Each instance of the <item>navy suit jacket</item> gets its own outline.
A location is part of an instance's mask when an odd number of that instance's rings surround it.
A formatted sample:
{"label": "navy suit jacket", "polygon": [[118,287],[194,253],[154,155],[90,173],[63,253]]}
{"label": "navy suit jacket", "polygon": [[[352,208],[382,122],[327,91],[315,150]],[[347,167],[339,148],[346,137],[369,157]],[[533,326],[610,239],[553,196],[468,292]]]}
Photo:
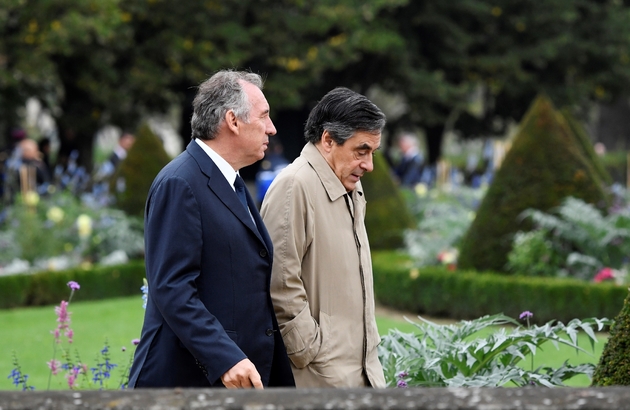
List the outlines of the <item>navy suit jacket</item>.
{"label": "navy suit jacket", "polygon": [[251,196],[247,193],[249,206],[256,225],[217,166],[196,142],[192,140],[185,151],[167,165],[156,177],[149,191],[145,212],[145,228],[146,266],[149,294],[142,333],[130,373],[129,387],[223,387],[220,377],[242,359],[248,358],[255,364],[265,386],[293,386],[294,382],[283,342],[278,327],[269,292],[273,252],[272,243]]}

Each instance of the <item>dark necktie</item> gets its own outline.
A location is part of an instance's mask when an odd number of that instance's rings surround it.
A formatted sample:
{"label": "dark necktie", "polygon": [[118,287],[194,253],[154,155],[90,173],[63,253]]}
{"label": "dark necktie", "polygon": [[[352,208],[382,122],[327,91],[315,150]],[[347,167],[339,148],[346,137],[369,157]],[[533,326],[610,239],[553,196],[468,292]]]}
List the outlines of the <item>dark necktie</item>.
{"label": "dark necktie", "polygon": [[243,180],[240,176],[241,175],[237,175],[234,183],[235,191],[241,202],[245,208],[245,209],[249,211],[246,195],[245,188],[245,184]]}

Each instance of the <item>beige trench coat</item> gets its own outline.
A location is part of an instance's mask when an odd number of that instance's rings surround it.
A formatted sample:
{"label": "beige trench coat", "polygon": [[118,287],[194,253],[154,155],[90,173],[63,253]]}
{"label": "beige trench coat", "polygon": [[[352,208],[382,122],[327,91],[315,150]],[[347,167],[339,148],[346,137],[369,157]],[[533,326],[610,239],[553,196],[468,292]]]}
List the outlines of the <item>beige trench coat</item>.
{"label": "beige trench coat", "polygon": [[312,143],[308,143],[295,161],[281,172],[272,183],[263,202],[261,213],[274,245],[274,257],[271,284],[271,294],[280,329],[291,363],[297,387],[385,387],[383,371],[377,355],[377,346],[380,341],[375,320],[371,256],[364,221],[366,201],[359,182],[348,201],[345,189],[324,158]]}

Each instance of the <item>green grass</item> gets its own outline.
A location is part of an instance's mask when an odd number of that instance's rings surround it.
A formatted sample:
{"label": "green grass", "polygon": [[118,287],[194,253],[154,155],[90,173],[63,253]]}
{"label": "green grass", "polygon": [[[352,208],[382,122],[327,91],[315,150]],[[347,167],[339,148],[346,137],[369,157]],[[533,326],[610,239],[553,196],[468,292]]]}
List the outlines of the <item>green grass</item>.
{"label": "green grass", "polygon": [[[69,308],[72,320],[71,327],[74,331],[74,341],[71,348],[73,358],[77,350],[81,358],[91,367],[97,363],[97,358],[106,341],[110,345],[111,361],[119,366],[113,371],[109,388],[114,388],[118,386],[122,372],[128,363],[133,351],[132,339],[139,338],[144,314],[141,296],[95,301],[70,303]],[[24,308],[0,311],[0,328],[2,332],[0,339],[0,390],[11,390],[15,388],[7,377],[13,368],[12,359],[12,351],[16,353],[23,373],[30,375],[28,382],[38,390],[45,390],[47,386],[49,371],[46,363],[51,360],[53,353],[53,337],[51,333],[57,326],[54,306],[32,308]],[[52,377],[51,389],[66,389],[67,385],[62,375]],[[127,348],[126,352],[122,352],[122,346]],[[60,354],[56,354],[57,359],[60,360]]]}
{"label": "green grass", "polygon": [[[144,312],[140,296],[104,300],[72,303],[69,307],[72,320],[71,326],[74,331],[74,342],[71,348],[72,356],[78,351],[82,359],[91,367],[95,365],[105,342],[109,343],[112,362],[119,365],[113,372],[109,387],[116,388],[133,352],[131,340],[140,336]],[[12,352],[16,353],[23,372],[29,375],[28,383],[38,390],[45,390],[48,384],[49,371],[46,364],[53,356],[53,337],[51,333],[57,326],[54,306],[43,307],[0,310],[0,327],[2,331],[0,339],[0,390],[14,390],[15,388],[8,377],[13,367]],[[606,335],[601,335],[602,342],[596,344],[595,353],[591,356],[582,353],[578,355],[570,349],[560,347],[559,351],[552,345],[548,345],[535,356],[534,367],[543,365],[557,367],[567,360],[574,364],[597,361],[602,351]],[[414,332],[416,327],[402,319],[398,320],[388,317],[376,317],[380,334],[385,334],[391,329],[396,328],[406,333]],[[50,389],[66,389],[67,385],[62,375],[52,377]],[[589,382],[587,378],[574,378],[569,385],[576,386],[588,386]],[[579,343],[587,350],[591,351],[584,335]],[[86,382],[82,382],[82,387],[88,387]],[[121,351],[123,346],[127,348],[126,352]],[[59,352],[56,357],[60,359]]]}

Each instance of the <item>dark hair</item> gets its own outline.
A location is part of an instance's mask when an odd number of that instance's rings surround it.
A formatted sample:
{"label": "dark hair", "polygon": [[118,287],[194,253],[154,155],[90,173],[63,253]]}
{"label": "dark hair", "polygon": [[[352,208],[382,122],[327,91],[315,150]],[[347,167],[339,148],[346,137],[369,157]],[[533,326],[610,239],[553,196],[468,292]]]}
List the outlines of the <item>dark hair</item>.
{"label": "dark hair", "polygon": [[192,138],[198,138],[204,140],[210,140],[216,137],[221,123],[229,110],[233,110],[236,117],[247,123],[249,119],[250,103],[248,97],[239,81],[248,82],[262,89],[263,84],[262,79],[258,74],[228,70],[221,70],[200,85],[193,103],[194,112],[191,120]]}
{"label": "dark hair", "polygon": [[342,145],[358,131],[362,131],[377,134],[381,132],[385,125],[386,121],[385,115],[377,106],[364,96],[344,87],[338,87],[327,93],[311,111],[305,125],[305,137],[307,141],[315,143],[321,140],[322,134],[326,129],[337,144]]}

